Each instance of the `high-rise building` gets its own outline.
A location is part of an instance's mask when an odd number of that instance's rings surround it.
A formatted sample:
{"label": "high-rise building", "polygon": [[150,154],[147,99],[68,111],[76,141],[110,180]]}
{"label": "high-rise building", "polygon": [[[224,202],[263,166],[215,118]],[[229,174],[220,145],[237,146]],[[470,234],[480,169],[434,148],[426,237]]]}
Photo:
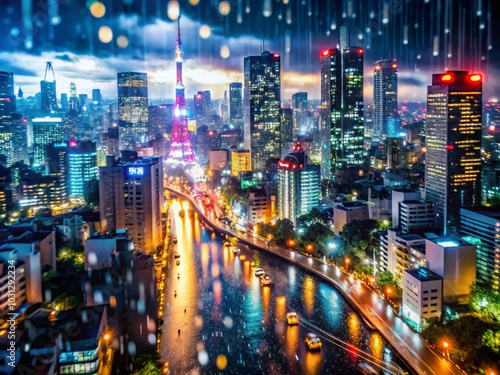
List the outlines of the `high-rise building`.
{"label": "high-rise building", "polygon": [[105,167],[99,167],[99,189],[101,225],[107,231],[126,228],[134,243],[135,249],[149,253],[154,253],[156,249],[162,242],[162,227],[161,212],[163,208],[163,165],[161,157],[139,157],[135,161],[122,163],[115,160],[113,155],[108,155]]}
{"label": "high-rise building", "polygon": [[461,238],[468,243],[476,246],[476,258],[477,282],[481,284],[489,284],[494,290],[498,291],[500,286],[500,238],[499,234],[500,230],[500,206],[495,205],[487,207],[484,206],[471,209],[460,209],[461,231]]}
{"label": "high-rise building", "polygon": [[135,150],[150,140],[148,125],[148,93],[147,74],[136,72],[122,72],[117,74],[118,98],[118,115],[119,137],[119,145],[120,151],[127,150]]}
{"label": "high-rise building", "polygon": [[279,55],[265,51],[259,56],[249,56],[244,59],[244,78],[245,82],[244,100],[245,122],[244,133],[245,145],[250,147],[252,157],[252,167],[257,171],[266,171],[266,164],[269,158],[280,158],[280,130],[281,88],[280,59]]}
{"label": "high-rise building", "polygon": [[321,191],[321,186],[320,165],[308,164],[307,155],[303,150],[300,141],[297,141],[292,153],[288,154],[284,159],[278,162],[278,199],[279,217],[289,219],[296,227],[298,217],[309,212],[314,208],[318,208],[320,203]]}
{"label": "high-rise building", "polygon": [[382,60],[376,61],[374,69],[374,120],[375,134],[379,135],[383,138],[387,137],[389,133],[389,120],[395,118],[397,114],[398,86],[398,74],[397,63],[395,59],[386,59]]}
{"label": "high-rise building", "polygon": [[0,72],[0,118],[6,118],[10,117],[12,112],[16,111],[16,98],[14,94],[14,77],[13,73],[7,72]]}
{"label": "high-rise building", "polygon": [[93,89],[92,92],[92,103],[97,106],[101,106],[102,104],[102,97],[100,89]]}
{"label": "high-rise building", "polygon": [[157,106],[149,106],[149,116],[150,128],[152,133],[152,137],[155,138],[162,136],[164,137],[171,134],[172,130],[173,117],[172,104],[162,104]]}
{"label": "high-rise building", "polygon": [[306,133],[309,129],[306,128],[307,117],[308,113],[308,97],[307,92],[299,92],[292,95],[293,122],[293,126],[294,136]]}
{"label": "high-rise building", "polygon": [[232,125],[236,127],[243,129],[244,120],[243,119],[243,110],[242,87],[242,82],[231,82],[229,86],[229,120]]}
{"label": "high-rise building", "polygon": [[33,157],[32,166],[35,168],[44,168],[47,155],[46,146],[53,142],[62,142],[64,137],[63,130],[63,123],[62,118],[46,117],[41,118],[34,118],[31,120],[32,124],[33,144]]}
{"label": "high-rise building", "polygon": [[471,207],[481,204],[481,135],[482,103],[482,77],[478,74],[470,74],[466,71],[449,71],[441,74],[433,74],[432,85],[428,86],[427,105],[426,136],[425,191],[427,200],[433,202],[436,208],[436,225],[443,230],[444,234],[455,232],[458,228],[461,207]]}
{"label": "high-rise building", "polygon": [[197,122],[197,128],[204,125],[210,127],[213,123],[212,103],[211,99],[211,95],[210,91],[207,90],[203,91],[199,91],[194,97],[194,106],[195,118]]}
{"label": "high-rise building", "polygon": [[[54,70],[52,66],[51,62],[47,62],[45,71],[44,78],[41,82],[41,108],[42,112],[50,113],[57,110],[56,82]],[[52,72],[52,80],[47,80],[47,74]]]}
{"label": "high-rise building", "polygon": [[176,85],[175,94],[176,92],[174,111],[174,119],[171,140],[170,148],[167,159],[167,164],[171,166],[181,165],[179,166],[193,165],[195,164],[195,160],[190,138],[188,127],[185,92],[185,88],[183,83],[182,72],[183,54],[181,48],[180,17],[178,19],[178,31],[177,35],[175,56],[176,66]]}
{"label": "high-rise building", "polygon": [[28,161],[27,148],[27,126],[28,120],[15,113],[12,117],[1,119],[0,117],[0,159],[2,163],[8,166],[19,161]]}
{"label": "high-rise building", "polygon": [[96,145],[96,143],[89,141],[82,142],[74,140],[70,140],[67,144],[66,156],[67,170],[67,181],[68,197],[71,199],[84,199],[86,191],[89,187],[88,185],[92,180],[97,181],[98,177]]}
{"label": "high-rise building", "polygon": [[70,111],[79,112],[81,107],[80,104],[78,96],[76,84],[73,82],[70,83],[69,100],[69,108],[68,108]]}
{"label": "high-rise building", "polygon": [[63,111],[67,111],[68,109],[68,97],[67,93],[61,93],[61,99],[60,97],[61,103],[61,107]]}
{"label": "high-rise building", "polygon": [[290,150],[284,150],[284,145],[289,142],[293,142],[294,138],[293,121],[293,108],[282,108],[281,111],[281,149],[282,153]]}
{"label": "high-rise building", "polygon": [[323,176],[325,177],[327,173],[324,169],[329,169],[331,178],[335,177],[335,171],[345,165],[362,167],[363,163],[364,119],[363,84],[363,62],[364,52],[362,48],[349,45],[348,31],[347,27],[340,27],[340,48],[326,50],[321,53],[322,64],[321,73],[321,96],[322,118],[321,132],[323,137],[321,149],[322,150]]}

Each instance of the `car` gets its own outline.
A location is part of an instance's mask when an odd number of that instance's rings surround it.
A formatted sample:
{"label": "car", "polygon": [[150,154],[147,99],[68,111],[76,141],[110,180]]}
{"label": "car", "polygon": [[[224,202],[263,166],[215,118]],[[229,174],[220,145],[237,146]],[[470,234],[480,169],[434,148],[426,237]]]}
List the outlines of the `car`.
{"label": "car", "polygon": [[236,254],[240,252],[240,249],[235,247],[232,248],[233,253],[235,253]]}
{"label": "car", "polygon": [[308,333],[306,337],[305,342],[309,350],[313,351],[314,350],[320,350],[322,346],[321,340],[320,339],[316,334],[312,333]]}
{"label": "car", "polygon": [[266,275],[264,275],[261,279],[261,285],[264,286],[270,286],[272,282],[270,276]]}
{"label": "car", "polygon": [[288,326],[289,325],[298,325],[299,321],[299,317],[297,313],[295,312],[288,312],[286,316]]}
{"label": "car", "polygon": [[255,268],[254,272],[255,276],[263,276],[265,273],[263,269],[261,268]]}
{"label": "car", "polygon": [[178,252],[174,252],[174,258],[180,258],[180,254]]}
{"label": "car", "polygon": [[176,244],[178,241],[176,236],[174,236],[176,235],[172,236],[172,240],[173,244]]}

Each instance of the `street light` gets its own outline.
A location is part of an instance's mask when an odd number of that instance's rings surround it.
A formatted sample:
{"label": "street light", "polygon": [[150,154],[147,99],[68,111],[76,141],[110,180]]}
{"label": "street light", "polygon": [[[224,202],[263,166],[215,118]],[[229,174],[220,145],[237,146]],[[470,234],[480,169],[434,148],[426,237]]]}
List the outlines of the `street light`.
{"label": "street light", "polygon": [[347,272],[349,272],[349,265],[351,261],[350,258],[345,258],[346,268]]}

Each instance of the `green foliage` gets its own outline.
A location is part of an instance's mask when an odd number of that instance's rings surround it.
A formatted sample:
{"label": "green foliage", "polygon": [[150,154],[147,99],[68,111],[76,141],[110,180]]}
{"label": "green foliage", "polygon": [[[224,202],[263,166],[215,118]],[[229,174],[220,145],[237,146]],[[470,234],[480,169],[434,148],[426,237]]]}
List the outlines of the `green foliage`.
{"label": "green foliage", "polygon": [[293,223],[287,219],[279,219],[274,223],[264,223],[258,224],[257,229],[257,234],[265,238],[269,238],[272,240],[276,241],[277,244],[282,245],[286,245],[288,240],[295,240],[296,236]]}
{"label": "green foliage", "polygon": [[497,354],[500,354],[500,330],[492,331],[494,330],[489,329],[484,332],[484,333],[482,337],[482,344],[483,346],[488,348],[492,351]]}
{"label": "green foliage", "polygon": [[[357,263],[362,263],[367,258],[372,259],[373,255],[373,251],[377,249],[378,245],[378,236],[377,232],[380,224],[375,220],[355,220],[345,225],[340,233],[340,238],[343,250],[342,254],[338,254],[338,258],[349,257],[353,262],[355,268]],[[338,261],[342,261],[341,259],[337,259]]]}
{"label": "green foliage", "polygon": [[314,244],[314,251],[315,255],[320,257],[328,254],[327,247],[327,243],[333,240],[334,236],[333,232],[327,227],[323,223],[317,222],[308,227],[304,233],[301,238],[301,243],[306,246],[309,244]]}
{"label": "green foliage", "polygon": [[484,373],[485,369],[491,369],[494,364],[498,367],[500,360],[499,350],[500,344],[500,325],[497,323],[487,322],[475,316],[464,316],[455,320],[451,320],[446,323],[439,322],[436,320],[429,320],[427,327],[422,331],[422,336],[428,340],[430,344],[441,350],[444,350],[443,345],[444,341],[448,342],[449,346],[447,350],[451,360],[458,364],[466,373]]}
{"label": "green foliage", "polygon": [[300,227],[302,227],[307,228],[316,223],[322,223],[326,225],[329,223],[329,218],[327,213],[322,211],[317,208],[313,208],[309,213],[302,215],[298,218],[300,223]]}
{"label": "green foliage", "polygon": [[500,321],[500,293],[493,291],[491,287],[477,284],[473,284],[471,287],[471,291],[470,304],[473,309],[482,315],[485,319],[492,320]]}
{"label": "green foliage", "polygon": [[67,248],[64,249],[60,250],[58,255],[57,260],[63,268],[68,268],[76,272],[83,270],[85,261],[84,251],[78,251]]}
{"label": "green foliage", "polygon": [[162,373],[161,368],[159,368],[157,364],[154,362],[146,362],[143,366],[142,368],[134,370],[131,375],[161,375]]}

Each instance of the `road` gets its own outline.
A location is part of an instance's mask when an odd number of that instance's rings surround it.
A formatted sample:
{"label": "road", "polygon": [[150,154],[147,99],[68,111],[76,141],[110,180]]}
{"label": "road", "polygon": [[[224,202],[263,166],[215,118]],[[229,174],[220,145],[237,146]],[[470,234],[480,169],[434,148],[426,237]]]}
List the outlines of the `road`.
{"label": "road", "polygon": [[[162,361],[168,361],[171,374],[199,373],[213,374],[224,368],[224,373],[243,374],[354,374],[359,363],[370,362],[375,366],[383,366],[387,374],[402,374],[404,367],[380,334],[369,329],[355,311],[329,283],[293,264],[284,262],[272,254],[262,252],[244,245],[239,245],[240,253],[235,254],[231,248],[223,245],[224,238],[199,222],[198,215],[178,215],[179,209],[187,209],[182,203],[174,201],[171,206],[172,230],[178,241],[172,250],[180,253],[178,266],[171,253],[166,275],[167,293],[160,351]],[[321,336],[323,346],[321,352],[309,352],[303,341],[308,332],[314,332]],[[272,287],[262,287],[251,263],[264,268],[274,281]],[[300,315],[300,326],[287,326],[285,316],[292,309]]]}
{"label": "road", "polygon": [[[427,375],[433,374],[438,375],[463,375],[462,371],[440,354],[429,348],[421,337],[407,326],[392,310],[387,303],[368,288],[337,268],[328,266],[317,260],[289,250],[271,244],[269,252],[283,259],[303,267],[328,281],[340,291],[363,316],[370,325],[376,328],[412,369],[415,373]],[[211,225],[228,234],[237,235],[241,242],[268,252],[267,243],[245,233],[235,232],[227,226],[210,220]],[[194,206],[195,202],[190,198],[181,193],[180,196],[189,199]],[[209,220],[199,211],[204,220]]]}

